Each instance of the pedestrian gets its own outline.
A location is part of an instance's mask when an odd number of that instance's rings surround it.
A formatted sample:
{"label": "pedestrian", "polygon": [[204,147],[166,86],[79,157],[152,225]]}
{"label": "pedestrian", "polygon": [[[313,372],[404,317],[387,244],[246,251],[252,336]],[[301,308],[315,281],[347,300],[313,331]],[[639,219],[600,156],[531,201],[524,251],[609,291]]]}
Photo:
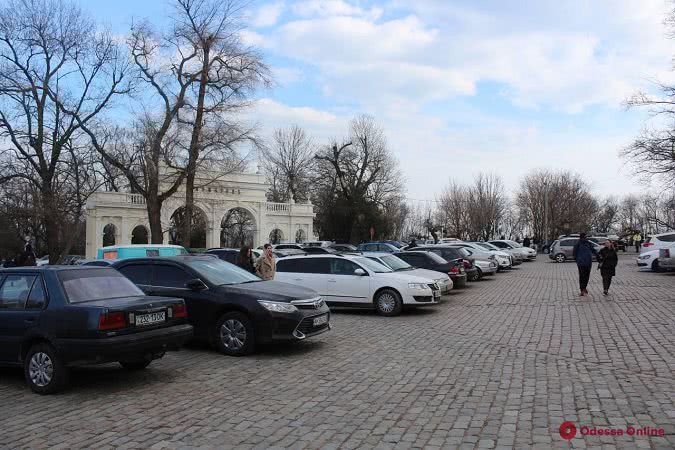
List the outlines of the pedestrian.
{"label": "pedestrian", "polygon": [[239,253],[237,261],[237,265],[241,268],[253,274],[257,273],[256,272],[253,261],[251,248],[247,246],[242,246]]}
{"label": "pedestrian", "polygon": [[417,243],[415,238],[414,237],[409,245],[408,244],[407,250],[409,250],[418,247]]}
{"label": "pedestrian", "polygon": [[642,242],[642,238],[639,232],[633,236],[633,241],[635,246],[636,252],[636,253],[640,253],[640,250]]}
{"label": "pedestrian", "polygon": [[256,274],[261,278],[266,281],[273,280],[276,272],[276,263],[271,244],[265,243],[263,249],[263,254],[257,261],[255,266],[256,270]]}
{"label": "pedestrian", "polygon": [[522,243],[523,247],[525,247],[529,248],[531,244],[529,237],[525,236]]}
{"label": "pedestrian", "polygon": [[612,242],[608,240],[604,242],[604,246],[599,253],[599,261],[598,269],[600,270],[603,282],[603,294],[608,296],[608,291],[611,284],[612,278],[615,274],[615,269],[618,263],[618,256],[613,246]]}
{"label": "pedestrian", "polygon": [[597,256],[597,252],[591,243],[586,239],[586,233],[581,233],[578,241],[573,248],[573,256],[577,264],[579,276],[580,296],[588,295],[587,286],[589,281],[592,265],[593,255]]}

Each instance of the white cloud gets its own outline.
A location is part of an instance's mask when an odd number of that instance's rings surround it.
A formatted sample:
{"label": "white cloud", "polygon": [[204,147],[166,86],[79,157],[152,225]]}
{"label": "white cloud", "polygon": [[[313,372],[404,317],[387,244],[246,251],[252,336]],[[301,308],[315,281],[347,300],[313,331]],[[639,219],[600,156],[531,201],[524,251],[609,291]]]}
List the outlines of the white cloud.
{"label": "white cloud", "polygon": [[251,24],[256,28],[270,27],[276,24],[285,7],[284,1],[278,1],[273,3],[263,5],[256,11],[251,20]]}
{"label": "white cloud", "polygon": [[383,9],[375,7],[368,9],[362,8],[341,0],[306,0],[294,3],[292,8],[295,14],[302,17],[313,17],[317,16],[322,17],[347,16],[361,17],[370,20],[376,20],[382,15]]}

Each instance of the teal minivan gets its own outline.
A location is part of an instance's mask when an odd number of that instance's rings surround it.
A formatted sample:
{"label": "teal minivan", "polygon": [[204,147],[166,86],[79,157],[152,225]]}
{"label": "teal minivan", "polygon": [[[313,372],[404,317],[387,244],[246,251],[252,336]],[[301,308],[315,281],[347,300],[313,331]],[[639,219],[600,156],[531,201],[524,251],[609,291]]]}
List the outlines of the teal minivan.
{"label": "teal minivan", "polygon": [[128,245],[116,245],[104,247],[98,249],[96,259],[108,259],[117,260],[144,257],[167,256],[187,255],[188,253],[184,247],[178,245],[150,244],[132,244]]}

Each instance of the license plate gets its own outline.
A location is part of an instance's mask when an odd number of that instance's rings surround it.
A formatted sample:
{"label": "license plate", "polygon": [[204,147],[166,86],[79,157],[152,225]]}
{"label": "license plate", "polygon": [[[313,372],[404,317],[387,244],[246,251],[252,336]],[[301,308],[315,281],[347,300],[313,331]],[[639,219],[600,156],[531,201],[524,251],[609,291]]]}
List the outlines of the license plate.
{"label": "license plate", "polygon": [[321,315],[323,316],[315,317],[313,320],[313,325],[314,327],[322,325],[327,323],[328,321],[328,316],[326,315]]}
{"label": "license plate", "polygon": [[135,319],[135,325],[140,326],[149,325],[165,321],[165,313],[164,311],[158,312],[147,314],[137,315]]}

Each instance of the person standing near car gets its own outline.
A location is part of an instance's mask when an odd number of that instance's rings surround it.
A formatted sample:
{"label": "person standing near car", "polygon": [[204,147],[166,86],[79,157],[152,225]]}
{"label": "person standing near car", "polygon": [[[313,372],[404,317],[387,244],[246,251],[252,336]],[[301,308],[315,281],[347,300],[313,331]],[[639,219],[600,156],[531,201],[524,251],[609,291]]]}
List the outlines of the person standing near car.
{"label": "person standing near car", "polygon": [[640,250],[642,242],[642,238],[640,234],[641,233],[637,233],[633,236],[634,246],[635,244],[636,253],[640,253]]}
{"label": "person standing near car", "polygon": [[247,246],[242,246],[239,253],[237,261],[237,265],[241,268],[253,274],[257,273],[256,272],[253,261],[251,248]]}
{"label": "person standing near car", "polygon": [[265,243],[263,249],[263,254],[257,261],[255,266],[256,270],[256,274],[261,278],[266,281],[273,280],[276,272],[276,263],[271,244]]}
{"label": "person standing near car", "polygon": [[573,248],[573,256],[577,264],[579,276],[580,296],[584,296],[588,295],[587,287],[590,277],[592,265],[593,255],[597,255],[597,253],[590,241],[587,240],[586,233],[581,233],[578,241]]}
{"label": "person standing near car", "polygon": [[529,248],[531,243],[529,237],[525,236],[522,243],[523,247]]}
{"label": "person standing near car", "polygon": [[611,284],[612,278],[615,274],[615,269],[618,263],[618,256],[610,240],[604,242],[603,248],[599,251],[599,264],[598,269],[600,270],[603,282],[603,294],[608,296],[608,291]]}

